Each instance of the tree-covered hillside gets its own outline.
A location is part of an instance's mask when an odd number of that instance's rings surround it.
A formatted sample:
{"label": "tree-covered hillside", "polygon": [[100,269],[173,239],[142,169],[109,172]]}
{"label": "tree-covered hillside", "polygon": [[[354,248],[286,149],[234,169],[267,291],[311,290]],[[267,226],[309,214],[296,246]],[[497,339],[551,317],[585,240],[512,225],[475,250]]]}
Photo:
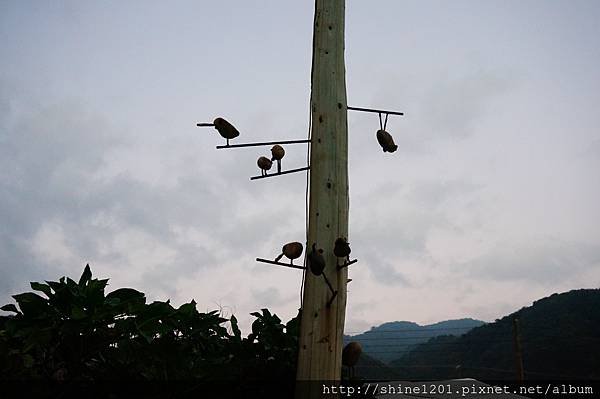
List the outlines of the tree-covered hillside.
{"label": "tree-covered hillside", "polygon": [[532,306],[526,307],[495,322],[478,327],[459,337],[449,336],[440,336],[415,347],[412,351],[391,363],[404,379],[440,379],[470,377],[483,380],[500,379],[515,379],[516,369],[513,335],[513,319],[518,317],[521,341],[523,364],[525,379],[600,379],[600,289],[582,289],[559,294],[535,301]]}
{"label": "tree-covered hillside", "polygon": [[467,319],[449,320],[422,326],[414,322],[402,321],[388,322],[372,328],[368,331],[364,333],[356,335],[343,337],[346,342],[354,341],[358,342],[362,345],[364,352],[373,358],[382,362],[388,363],[401,357],[412,349],[417,345],[426,342],[433,337],[444,335],[461,335],[467,332],[473,328],[486,324],[482,321],[466,318]]}

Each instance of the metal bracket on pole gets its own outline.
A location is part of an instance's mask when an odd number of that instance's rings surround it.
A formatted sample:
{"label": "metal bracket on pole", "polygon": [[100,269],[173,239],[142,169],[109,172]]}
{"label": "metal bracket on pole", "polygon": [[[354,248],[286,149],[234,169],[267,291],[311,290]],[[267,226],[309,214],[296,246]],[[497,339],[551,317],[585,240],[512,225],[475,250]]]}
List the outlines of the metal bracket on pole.
{"label": "metal bracket on pole", "polygon": [[304,266],[300,266],[291,264],[283,263],[270,260],[261,258],[256,258],[256,261],[259,262],[271,264],[279,266],[304,270],[306,269]]}
{"label": "metal bracket on pole", "polygon": [[359,259],[353,259],[355,260],[350,260],[345,262],[341,265],[337,265],[337,269],[339,270],[343,268],[347,267],[359,261],[357,260]]}
{"label": "metal bracket on pole", "polygon": [[285,144],[311,143],[307,138],[302,140],[295,140],[273,141],[265,142],[247,143],[227,145],[216,146],[216,150],[217,149],[242,148],[243,147],[266,146],[280,144],[278,145]]}
{"label": "metal bracket on pole", "polygon": [[370,112],[374,113],[383,114],[398,115],[402,116],[405,114],[402,112],[394,111],[390,111],[377,109],[373,109],[356,107],[347,106],[348,111],[349,110],[365,112]]}
{"label": "metal bracket on pole", "polygon": [[264,178],[273,177],[285,174],[298,172],[308,170],[311,168],[308,166],[306,167],[305,167],[294,169],[284,171],[266,175],[256,176],[251,177],[250,180],[255,180]]}

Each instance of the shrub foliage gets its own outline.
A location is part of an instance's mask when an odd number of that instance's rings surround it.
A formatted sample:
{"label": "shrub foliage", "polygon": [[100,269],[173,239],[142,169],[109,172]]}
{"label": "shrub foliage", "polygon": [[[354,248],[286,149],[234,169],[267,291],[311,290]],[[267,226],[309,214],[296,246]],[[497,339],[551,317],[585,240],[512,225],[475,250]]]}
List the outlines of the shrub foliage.
{"label": "shrub foliage", "polygon": [[2,379],[17,380],[87,381],[116,380],[141,381],[229,381],[237,386],[256,381],[294,381],[298,343],[299,318],[295,317],[286,324],[266,309],[253,313],[252,333],[243,337],[234,315],[230,319],[222,318],[218,310],[205,313],[198,312],[194,300],[175,308],[168,301],[147,303],[144,293],[130,288],[121,288],[105,294],[108,279],[94,279],[87,264],[78,282],[64,276],[57,281],[32,282],[31,287],[35,292],[28,292],[12,296],[17,304],[4,305],[1,309],[13,314],[0,316],[0,371]]}

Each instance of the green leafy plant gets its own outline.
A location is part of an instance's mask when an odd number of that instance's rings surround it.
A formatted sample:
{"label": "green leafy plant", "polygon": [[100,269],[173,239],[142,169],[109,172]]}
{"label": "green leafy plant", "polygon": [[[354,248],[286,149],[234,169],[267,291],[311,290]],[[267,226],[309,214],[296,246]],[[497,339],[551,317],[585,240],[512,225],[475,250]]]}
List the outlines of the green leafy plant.
{"label": "green leafy plant", "polygon": [[[0,316],[0,372],[4,380],[100,381],[105,380],[140,381],[230,381],[239,386],[258,381],[294,381],[298,343],[298,316],[284,325],[278,317],[266,309],[251,314],[257,318],[252,325],[252,331],[247,337],[243,337],[236,318],[224,319],[218,311],[199,313],[193,300],[176,308],[168,301],[147,303],[145,294],[131,288],[121,288],[105,294],[108,279],[94,279],[90,268],[87,264],[78,282],[62,276],[58,281],[32,282],[30,287],[35,291],[14,295],[16,304],[8,304],[0,308],[13,314]],[[231,334],[226,324],[230,324]]]}

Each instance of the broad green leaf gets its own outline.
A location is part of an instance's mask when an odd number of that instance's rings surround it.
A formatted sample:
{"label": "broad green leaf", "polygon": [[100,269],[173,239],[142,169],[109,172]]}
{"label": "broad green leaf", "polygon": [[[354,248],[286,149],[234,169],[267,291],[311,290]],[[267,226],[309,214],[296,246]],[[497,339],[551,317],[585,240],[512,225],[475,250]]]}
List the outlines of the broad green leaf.
{"label": "broad green leaf", "polygon": [[108,298],[104,300],[105,305],[112,306],[116,306],[120,304],[121,302],[119,298]]}
{"label": "broad green leaf", "polygon": [[61,289],[65,287],[67,286],[61,281],[62,282],[50,281],[46,281],[47,284],[56,292]]}
{"label": "broad green leaf", "polygon": [[71,311],[71,318],[75,320],[79,320],[83,319],[87,316],[85,311],[81,308],[77,306],[74,306]]}
{"label": "broad green leaf", "polygon": [[0,310],[12,312],[16,313],[20,313],[16,306],[13,304],[8,304],[1,307],[0,306]]}
{"label": "broad green leaf", "polygon": [[241,339],[241,331],[240,331],[237,319],[233,314],[230,319],[231,327],[232,327],[232,331],[234,335],[237,339]]}
{"label": "broad green leaf", "polygon": [[29,292],[12,296],[17,302],[20,308],[24,315],[29,316],[35,316],[46,311],[48,307],[48,303],[46,299],[34,293]]}
{"label": "broad green leaf", "polygon": [[193,300],[192,302],[184,304],[183,304],[178,308],[178,312],[187,316],[193,316],[199,313],[197,312],[196,308],[196,304]]}
{"label": "broad green leaf", "polygon": [[85,286],[87,282],[91,280],[92,274],[92,273],[88,263],[86,265],[82,274],[79,281],[79,285],[80,287],[84,287]]}
{"label": "broad green leaf", "polygon": [[118,298],[122,302],[127,302],[132,301],[145,303],[145,294],[134,289],[128,288],[122,288],[114,291],[106,295],[106,299]]}
{"label": "broad green leaf", "polygon": [[50,286],[46,284],[42,284],[37,282],[31,282],[30,285],[32,289],[38,291],[42,292],[48,296],[49,297],[52,295]]}
{"label": "broad green leaf", "polygon": [[72,279],[67,277],[66,283],[67,281],[67,286],[72,289],[77,288],[78,288],[78,284],[73,280]]}
{"label": "broad green leaf", "polygon": [[103,288],[103,289],[107,286],[109,279],[98,279],[100,280],[95,280],[97,285]]}
{"label": "broad green leaf", "polygon": [[165,302],[158,301],[154,301],[154,302],[146,306],[142,315],[146,318],[152,318],[164,316],[167,316],[173,313],[176,310],[170,305],[169,301]]}

